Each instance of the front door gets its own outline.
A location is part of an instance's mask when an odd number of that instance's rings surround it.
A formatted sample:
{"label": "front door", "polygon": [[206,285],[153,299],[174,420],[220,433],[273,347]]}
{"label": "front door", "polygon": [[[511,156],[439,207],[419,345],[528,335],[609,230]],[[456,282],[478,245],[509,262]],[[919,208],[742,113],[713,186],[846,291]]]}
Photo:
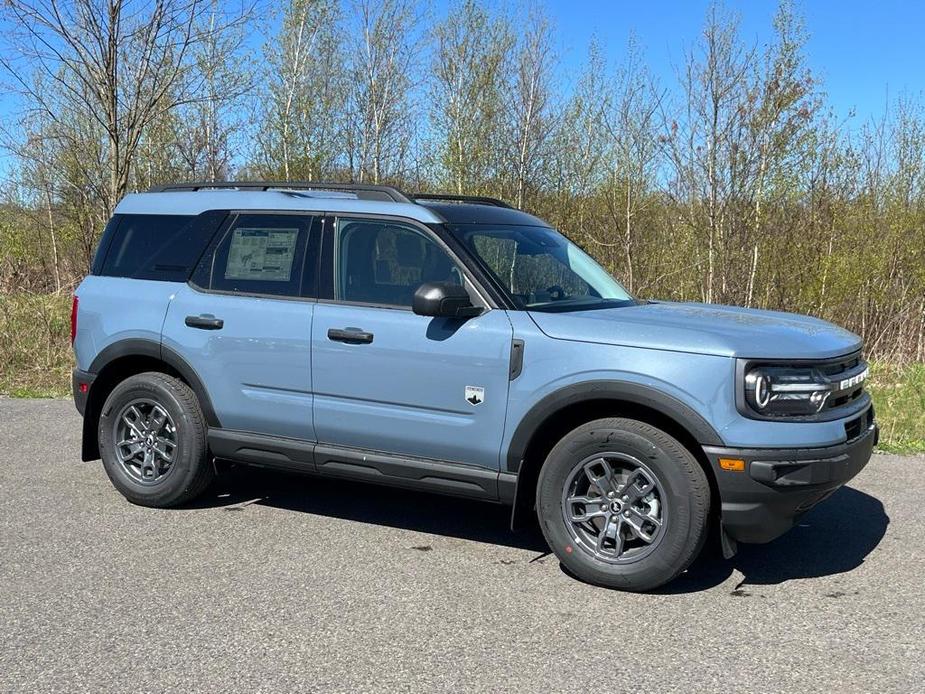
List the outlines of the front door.
{"label": "front door", "polygon": [[330,301],[317,304],[312,326],[312,353],[315,429],[319,443],[472,465],[497,470],[507,403],[512,327],[504,310],[486,310],[482,315],[466,320],[422,317],[411,312],[412,294],[420,284],[430,281],[468,282],[462,269],[430,231],[409,223],[369,218],[341,218],[325,227],[329,237],[322,260],[328,267]]}
{"label": "front door", "polygon": [[312,404],[311,334],[314,305],[315,258],[309,240],[315,218],[304,214],[253,213],[233,215],[195,274],[193,284],[180,289],[170,303],[163,329],[163,344],[181,355],[202,379],[222,428],[306,440],[313,440]]}

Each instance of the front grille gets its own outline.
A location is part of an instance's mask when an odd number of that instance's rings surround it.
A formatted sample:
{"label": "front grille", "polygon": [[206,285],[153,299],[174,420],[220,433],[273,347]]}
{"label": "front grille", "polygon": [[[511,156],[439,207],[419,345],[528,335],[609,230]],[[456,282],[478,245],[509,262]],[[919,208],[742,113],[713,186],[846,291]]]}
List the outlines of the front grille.
{"label": "front grille", "polygon": [[[815,365],[817,370],[830,382],[837,386],[840,382],[865,371],[868,367],[867,363],[862,359],[860,352],[833,360],[825,361]],[[864,381],[841,390],[834,390],[828,398],[821,412],[831,411],[851,404],[863,396],[864,392]]]}
{"label": "front grille", "polygon": [[832,361],[822,363],[818,368],[822,373],[835,379],[835,377],[842,377],[842,375],[855,370],[863,363],[859,352],[855,354]]}

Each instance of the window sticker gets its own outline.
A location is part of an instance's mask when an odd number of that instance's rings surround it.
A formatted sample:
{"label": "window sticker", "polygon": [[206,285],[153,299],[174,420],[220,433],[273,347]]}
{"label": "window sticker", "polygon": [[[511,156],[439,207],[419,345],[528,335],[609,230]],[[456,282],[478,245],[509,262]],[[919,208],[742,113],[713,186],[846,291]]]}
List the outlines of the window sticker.
{"label": "window sticker", "polygon": [[299,230],[294,228],[247,228],[241,227],[233,231],[224,278],[230,280],[253,280],[289,282]]}

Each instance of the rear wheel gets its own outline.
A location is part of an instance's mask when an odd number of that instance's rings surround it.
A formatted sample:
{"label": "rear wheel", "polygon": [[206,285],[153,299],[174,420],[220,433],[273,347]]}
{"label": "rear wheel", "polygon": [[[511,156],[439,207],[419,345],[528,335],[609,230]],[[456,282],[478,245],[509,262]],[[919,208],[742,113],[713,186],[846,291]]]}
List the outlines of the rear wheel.
{"label": "rear wheel", "polygon": [[159,372],[147,372],[130,377],[115,387],[106,400],[99,420],[98,437],[104,467],[114,486],[131,502],[145,506],[168,507],[187,502],[199,495],[208,485],[215,473],[208,453],[205,421],[196,396],[188,386],[178,379]]}
{"label": "rear wheel", "polygon": [[551,451],[541,471],[537,491],[537,512],[545,538],[562,563],[576,576],[593,584],[633,591],[649,590],[670,581],[687,568],[701,549],[707,533],[710,493],[705,473],[691,453],[675,439],[656,427],[631,419],[615,418],[592,421],[570,432]]}

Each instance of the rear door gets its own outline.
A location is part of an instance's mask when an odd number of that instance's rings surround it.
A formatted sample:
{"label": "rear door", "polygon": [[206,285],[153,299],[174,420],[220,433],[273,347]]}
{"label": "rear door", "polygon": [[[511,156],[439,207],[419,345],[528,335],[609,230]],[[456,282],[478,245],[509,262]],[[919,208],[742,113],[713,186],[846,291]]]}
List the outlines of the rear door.
{"label": "rear door", "polygon": [[311,341],[320,222],[318,217],[300,213],[260,213],[233,213],[202,258],[191,282],[178,290],[169,306],[163,329],[163,344],[181,355],[198,374],[208,392],[222,428],[313,441]]}
{"label": "rear door", "polygon": [[314,419],[319,443],[497,469],[507,403],[512,327],[504,310],[487,310],[480,316],[464,320],[416,316],[411,309],[412,295],[420,284],[430,281],[467,282],[472,296],[478,298],[461,265],[429,230],[409,222],[374,218],[326,219],[321,294],[312,327]]}

